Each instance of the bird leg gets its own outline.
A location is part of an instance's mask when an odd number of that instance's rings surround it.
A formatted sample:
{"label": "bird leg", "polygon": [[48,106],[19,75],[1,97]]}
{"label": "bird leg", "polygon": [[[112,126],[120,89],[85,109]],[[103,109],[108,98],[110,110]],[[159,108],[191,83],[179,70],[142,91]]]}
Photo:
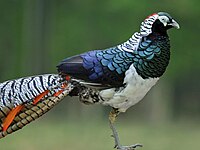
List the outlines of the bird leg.
{"label": "bird leg", "polygon": [[113,135],[111,136],[113,137],[115,141],[115,145],[114,148],[121,150],[134,150],[138,147],[142,147],[142,145],[140,144],[136,144],[128,146],[122,146],[120,143],[119,137],[116,129],[114,125],[114,123],[116,119],[116,118],[119,114],[120,113],[117,109],[113,108],[109,115],[109,121],[110,127],[112,131]]}

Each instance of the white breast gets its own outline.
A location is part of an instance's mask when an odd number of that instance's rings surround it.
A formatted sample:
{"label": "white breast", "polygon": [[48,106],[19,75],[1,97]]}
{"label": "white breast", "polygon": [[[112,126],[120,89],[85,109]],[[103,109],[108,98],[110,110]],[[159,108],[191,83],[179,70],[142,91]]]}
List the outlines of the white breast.
{"label": "white breast", "polygon": [[136,70],[132,64],[129,69],[129,70],[126,71],[124,82],[126,85],[125,87],[121,87],[117,92],[115,88],[103,90],[100,92],[100,96],[105,100],[103,103],[105,105],[110,105],[111,107],[118,108],[120,112],[124,112],[130,107],[139,102],[146,94],[150,89],[159,79],[160,78],[154,78],[144,79],[140,76],[137,74]]}

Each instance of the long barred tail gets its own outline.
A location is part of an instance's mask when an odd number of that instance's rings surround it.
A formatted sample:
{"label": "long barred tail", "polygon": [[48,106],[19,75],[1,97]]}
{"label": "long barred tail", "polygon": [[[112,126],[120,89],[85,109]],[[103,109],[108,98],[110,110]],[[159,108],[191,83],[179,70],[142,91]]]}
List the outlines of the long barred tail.
{"label": "long barred tail", "polygon": [[[38,118],[47,112],[62,100],[66,96],[67,96],[73,87],[70,82],[57,75],[48,74],[50,75],[43,75],[31,77],[22,78],[14,80],[7,81],[0,84],[0,138],[4,137],[9,134],[20,129],[34,120]],[[24,106],[20,110],[14,117],[12,121],[6,129],[2,126],[12,110],[18,106]]]}

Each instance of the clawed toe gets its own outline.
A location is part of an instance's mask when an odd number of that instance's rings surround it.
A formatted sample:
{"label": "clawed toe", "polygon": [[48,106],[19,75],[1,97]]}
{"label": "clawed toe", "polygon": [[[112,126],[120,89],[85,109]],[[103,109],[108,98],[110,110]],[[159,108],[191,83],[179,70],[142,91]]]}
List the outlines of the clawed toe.
{"label": "clawed toe", "polygon": [[134,150],[139,147],[143,147],[142,146],[141,144],[133,144],[135,145],[125,146],[117,146],[117,144],[114,148],[118,149],[119,150]]}

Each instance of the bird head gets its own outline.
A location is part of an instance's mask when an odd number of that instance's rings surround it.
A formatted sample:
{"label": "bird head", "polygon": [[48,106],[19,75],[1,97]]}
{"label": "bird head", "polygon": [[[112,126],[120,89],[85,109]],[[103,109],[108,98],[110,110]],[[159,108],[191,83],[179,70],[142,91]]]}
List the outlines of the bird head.
{"label": "bird head", "polygon": [[179,25],[168,13],[164,12],[157,12],[159,13],[155,13],[149,16],[143,21],[141,25],[140,32],[143,36],[146,36],[153,32],[164,33],[166,33],[167,30],[172,28],[176,28],[179,29],[180,27]]}
{"label": "bird head", "polygon": [[158,19],[157,20],[161,23],[163,23],[161,24],[165,27],[163,28],[169,29],[174,27],[178,29],[180,28],[179,24],[167,13],[163,12],[159,12],[158,15]]}

